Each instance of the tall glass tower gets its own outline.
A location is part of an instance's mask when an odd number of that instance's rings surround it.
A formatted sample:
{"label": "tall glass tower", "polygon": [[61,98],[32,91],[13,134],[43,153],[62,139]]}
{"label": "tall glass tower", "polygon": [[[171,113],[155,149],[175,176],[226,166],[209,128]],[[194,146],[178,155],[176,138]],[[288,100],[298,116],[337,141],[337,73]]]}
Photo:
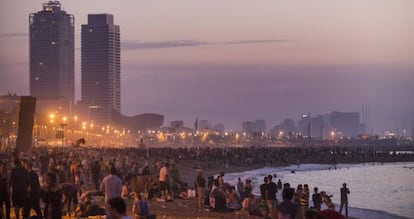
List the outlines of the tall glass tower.
{"label": "tall glass tower", "polygon": [[70,107],[74,102],[74,16],[65,12],[58,1],[51,1],[43,4],[43,10],[36,13],[30,14],[29,19],[30,65],[30,95],[37,97],[39,100],[56,101],[64,107]]}
{"label": "tall glass tower", "polygon": [[81,48],[82,52],[81,59],[81,70],[82,74],[81,79],[81,86],[82,104],[88,106],[88,114],[90,119],[97,123],[104,124],[111,123],[113,119],[113,111],[120,112],[120,27],[114,24],[114,19],[112,14],[90,14],[88,17],[88,24],[82,25]]}

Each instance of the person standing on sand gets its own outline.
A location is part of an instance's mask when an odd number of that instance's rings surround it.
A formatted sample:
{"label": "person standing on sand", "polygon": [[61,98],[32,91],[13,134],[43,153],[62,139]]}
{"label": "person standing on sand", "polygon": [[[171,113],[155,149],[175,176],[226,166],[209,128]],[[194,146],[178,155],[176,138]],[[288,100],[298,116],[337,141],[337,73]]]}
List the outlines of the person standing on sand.
{"label": "person standing on sand", "polygon": [[345,205],[345,216],[348,217],[348,194],[350,194],[350,191],[348,187],[347,189],[347,184],[345,183],[343,183],[343,187],[340,189],[341,199],[341,203],[339,212],[340,214],[342,210]]}
{"label": "person standing on sand", "polygon": [[266,202],[269,209],[269,214],[272,215],[273,213],[273,211],[277,204],[277,200],[276,196],[277,192],[277,184],[271,180],[273,179],[272,175],[268,175],[268,179],[267,192],[268,190],[267,198]]}
{"label": "person standing on sand", "polygon": [[[107,204],[109,200],[116,197],[120,197],[121,196],[122,186],[122,181],[116,174],[116,169],[113,165],[110,170],[110,174],[103,179],[100,186],[100,190],[105,193],[105,201]],[[106,207],[106,217],[107,219],[111,219],[111,209],[108,204]]]}
{"label": "person standing on sand", "polygon": [[316,187],[314,187],[314,194],[312,196],[313,206],[316,210],[320,211],[321,210],[322,198],[321,194],[318,192],[318,188]]}
{"label": "person standing on sand", "polygon": [[8,188],[9,182],[9,175],[7,171],[7,167],[5,162],[4,164],[0,159],[0,206],[3,206],[3,204],[5,205],[6,209],[5,215],[3,215],[3,207],[1,207],[0,218],[1,219],[3,219],[3,217],[6,219],[10,219],[10,209],[11,211],[10,201],[9,186]]}
{"label": "person standing on sand", "polygon": [[309,205],[309,195],[310,193],[309,188],[307,184],[304,184],[302,194],[301,192],[300,200],[300,204],[302,216],[303,218],[305,213],[308,209]]}
{"label": "person standing on sand", "polygon": [[237,186],[237,190],[240,195],[242,200],[245,198],[244,193],[244,186],[242,181],[240,177],[238,179]]}
{"label": "person standing on sand", "polygon": [[12,191],[12,200],[15,211],[16,219],[19,219],[20,211],[21,208],[23,212],[22,214],[24,215],[24,208],[26,207],[28,198],[28,190],[30,185],[29,176],[27,172],[21,164],[21,161],[17,158],[14,159],[14,163],[15,167],[11,170],[10,185],[10,187]]}
{"label": "person standing on sand", "polygon": [[220,172],[219,176],[217,177],[219,185],[220,188],[224,190],[224,179],[223,178],[225,174],[224,172]]}
{"label": "person standing on sand", "polygon": [[268,181],[268,177],[266,175],[263,180],[263,184],[260,185],[260,189],[261,195],[262,206],[264,207],[265,211],[265,216],[267,217],[270,213],[271,210],[268,205],[269,195]]}
{"label": "person standing on sand", "polygon": [[45,204],[43,215],[46,219],[61,219],[62,217],[62,201],[63,193],[61,189],[59,187],[57,183],[57,176],[55,173],[49,172],[46,177],[45,180],[46,185],[42,187],[40,193],[41,198]]}
{"label": "person standing on sand", "polygon": [[278,218],[295,219],[296,219],[299,212],[299,206],[296,202],[292,201],[293,198],[295,194],[295,190],[292,188],[284,188],[282,192],[282,196],[283,200],[277,207],[278,211]]}
{"label": "person standing on sand", "polygon": [[28,173],[30,182],[29,197],[26,204],[24,215],[27,217],[31,216],[30,215],[30,210],[33,208],[35,211],[37,216],[41,218],[42,218],[42,214],[40,206],[40,191],[41,189],[37,173],[32,169],[32,162],[28,161],[25,165],[26,170]]}
{"label": "person standing on sand", "polygon": [[165,164],[159,171],[159,183],[161,194],[161,198],[167,200],[168,194],[169,194],[168,179],[169,163],[165,163]]}
{"label": "person standing on sand", "polygon": [[197,170],[196,184],[197,190],[198,202],[198,206],[199,210],[203,207],[204,195],[206,183],[205,177],[204,179],[203,175],[203,171],[200,169]]}

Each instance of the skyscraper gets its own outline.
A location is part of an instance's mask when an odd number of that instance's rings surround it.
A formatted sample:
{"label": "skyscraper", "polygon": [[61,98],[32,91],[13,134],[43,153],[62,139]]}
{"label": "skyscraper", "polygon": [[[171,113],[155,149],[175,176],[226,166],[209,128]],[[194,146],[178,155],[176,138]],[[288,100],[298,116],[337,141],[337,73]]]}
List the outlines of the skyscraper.
{"label": "skyscraper", "polygon": [[82,26],[82,36],[81,45],[82,57],[81,70],[82,74],[81,79],[81,86],[82,104],[88,107],[89,118],[95,122],[103,124],[112,122],[113,118],[113,110],[120,112],[120,29],[118,25],[114,25],[113,15],[109,14],[90,14],[88,17],[88,24]]}
{"label": "skyscraper", "polygon": [[36,13],[32,13],[29,17],[30,67],[30,95],[36,97],[40,100],[52,101],[59,102],[60,107],[67,107],[74,103],[74,16],[62,10],[61,5],[58,1],[51,1],[43,4],[43,10]]}

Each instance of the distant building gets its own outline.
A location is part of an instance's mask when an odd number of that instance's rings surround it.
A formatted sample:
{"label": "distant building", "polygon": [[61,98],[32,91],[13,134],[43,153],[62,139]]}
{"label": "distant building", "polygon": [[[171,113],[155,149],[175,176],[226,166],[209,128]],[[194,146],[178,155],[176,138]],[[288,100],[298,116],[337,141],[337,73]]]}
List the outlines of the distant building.
{"label": "distant building", "polygon": [[176,121],[171,121],[170,124],[170,128],[175,129],[179,129],[184,127],[184,122],[181,120],[174,120]]}
{"label": "distant building", "polygon": [[326,126],[324,116],[322,115],[318,115],[316,116],[311,118],[311,136],[315,138],[318,138],[323,139],[323,138],[325,134],[328,130]]}
{"label": "distant building", "polygon": [[20,103],[21,97],[14,93],[8,93],[8,94],[0,96],[0,111],[9,113],[14,111],[18,112],[19,110]]}
{"label": "distant building", "polygon": [[11,147],[15,146],[20,152],[28,152],[32,145],[32,138],[35,112],[36,98],[29,96],[19,96],[15,94],[8,93],[8,94],[0,96],[0,150],[5,149],[2,147]]}
{"label": "distant building", "polygon": [[113,14],[90,14],[88,17],[88,24],[82,26],[81,53],[82,51],[81,60],[81,93],[82,99],[81,103],[86,106],[90,120],[94,120],[97,123],[104,124],[111,123],[113,119],[112,111],[121,112],[120,99],[120,27],[114,24]]}
{"label": "distant building", "polygon": [[43,4],[43,10],[36,13],[30,14],[29,18],[30,70],[30,95],[38,98],[38,108],[49,107],[57,108],[58,107],[66,111],[70,111],[70,107],[74,104],[74,74],[74,16],[65,12],[58,1],[51,1]]}
{"label": "distant building", "polygon": [[209,122],[207,121],[209,120],[200,120],[198,123],[198,129],[200,130],[211,129],[211,126]]}
{"label": "distant building", "polygon": [[273,136],[279,136],[280,132],[281,133],[286,136],[294,135],[297,131],[297,129],[296,127],[293,119],[286,119],[280,124],[273,127],[269,132],[270,135]]}
{"label": "distant building", "polygon": [[215,124],[213,128],[214,130],[214,131],[222,133],[225,131],[225,127],[224,124],[218,123],[220,124]]}
{"label": "distant building", "polygon": [[255,122],[249,121],[245,121],[243,122],[242,123],[242,128],[243,132],[251,133],[255,132],[256,126]]}
{"label": "distant building", "polygon": [[360,133],[360,114],[357,112],[332,112],[329,116],[329,124],[331,128],[335,129],[338,134],[342,134],[342,136],[349,137],[354,137],[359,135]]}
{"label": "distant building", "polygon": [[266,125],[265,120],[257,120],[255,121],[246,121],[242,123],[242,126],[243,132],[252,133],[266,132]]}
{"label": "distant building", "polygon": [[312,127],[311,123],[312,121],[311,114],[309,113],[307,114],[302,114],[300,119],[298,122],[297,128],[300,135],[310,137],[312,136]]}
{"label": "distant building", "polygon": [[17,96],[17,94],[8,93],[8,94],[0,96],[0,144],[4,147],[8,147],[15,144],[15,143],[18,127],[19,115],[21,99],[21,96]]}
{"label": "distant building", "polygon": [[266,132],[266,124],[265,120],[256,120],[256,132]]}

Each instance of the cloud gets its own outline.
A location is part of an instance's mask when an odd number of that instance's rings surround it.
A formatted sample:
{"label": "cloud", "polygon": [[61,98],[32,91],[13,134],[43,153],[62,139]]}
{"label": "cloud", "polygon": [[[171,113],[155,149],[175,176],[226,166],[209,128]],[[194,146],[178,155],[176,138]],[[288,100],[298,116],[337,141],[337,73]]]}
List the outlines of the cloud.
{"label": "cloud", "polygon": [[0,34],[0,38],[13,37],[23,37],[28,36],[28,33],[23,33],[15,32],[17,33],[12,33]]}
{"label": "cloud", "polygon": [[171,48],[180,47],[189,47],[207,45],[211,43],[199,41],[193,40],[183,40],[167,41],[147,42],[131,40],[127,40],[122,42],[122,49],[125,50],[134,50],[155,49]]}
{"label": "cloud", "polygon": [[236,41],[221,43],[224,44],[229,44],[227,45],[236,44],[249,44],[266,43],[271,43],[284,42],[288,42],[292,40],[279,39],[281,40],[250,40],[240,41]]}
{"label": "cloud", "polygon": [[207,46],[212,45],[225,45],[248,44],[253,44],[272,43],[287,42],[291,40],[287,40],[282,39],[280,40],[249,40],[239,41],[217,42],[208,42],[193,40],[183,40],[163,41],[147,42],[143,41],[133,40],[126,40],[122,42],[122,50],[139,50],[162,49],[170,48],[185,47]]}

